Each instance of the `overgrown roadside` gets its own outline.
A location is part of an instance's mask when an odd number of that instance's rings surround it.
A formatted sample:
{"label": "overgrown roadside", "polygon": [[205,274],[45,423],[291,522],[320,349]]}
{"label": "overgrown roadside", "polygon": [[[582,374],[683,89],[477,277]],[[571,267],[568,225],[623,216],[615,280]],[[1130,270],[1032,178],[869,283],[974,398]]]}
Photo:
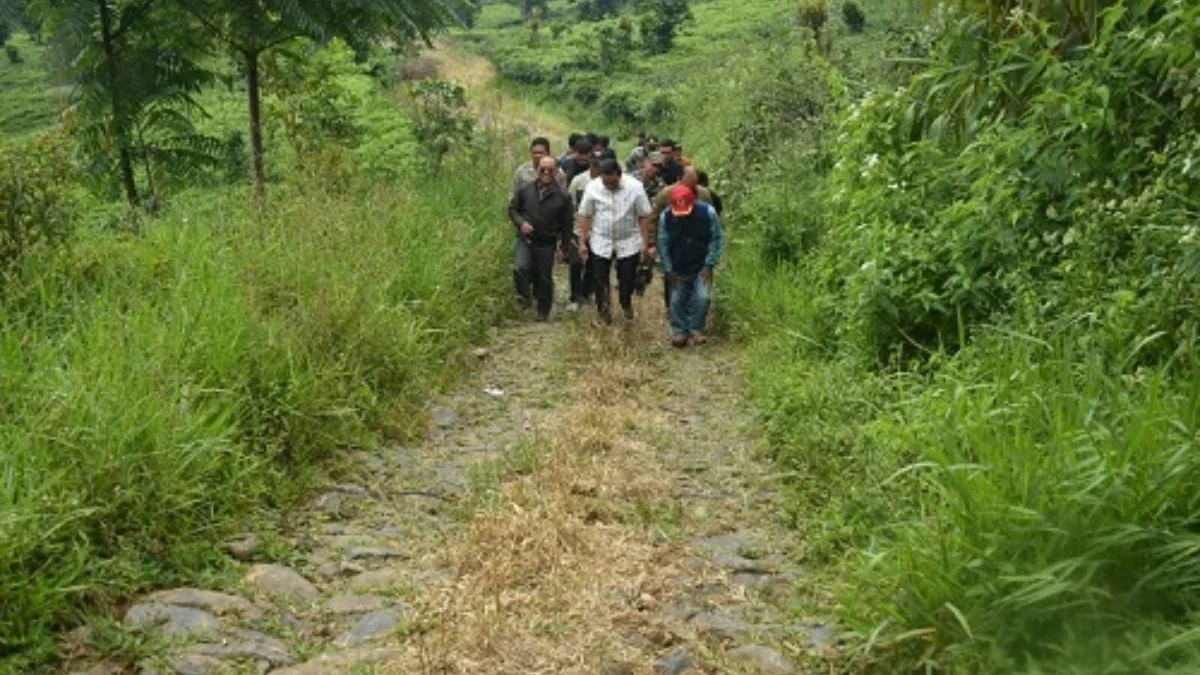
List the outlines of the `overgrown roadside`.
{"label": "overgrown roadside", "polygon": [[251,565],[242,584],[216,595],[180,590],[146,598],[126,614],[125,624],[141,636],[98,673],[118,673],[121,660],[140,665],[140,672],[184,673],[268,672],[286,675],[329,675],[344,673],[506,673],[796,672],[833,643],[833,628],[786,602],[804,576],[794,565],[803,553],[795,534],[775,519],[781,510],[767,467],[755,459],[755,438],[739,393],[738,348],[724,343],[684,352],[671,351],[662,341],[660,296],[651,289],[639,304],[644,314],[636,325],[594,329],[589,317],[505,328],[489,349],[476,352],[482,364],[459,388],[430,407],[430,432],[421,446],[359,453],[340,482],[269,543],[237,542],[230,550]]}

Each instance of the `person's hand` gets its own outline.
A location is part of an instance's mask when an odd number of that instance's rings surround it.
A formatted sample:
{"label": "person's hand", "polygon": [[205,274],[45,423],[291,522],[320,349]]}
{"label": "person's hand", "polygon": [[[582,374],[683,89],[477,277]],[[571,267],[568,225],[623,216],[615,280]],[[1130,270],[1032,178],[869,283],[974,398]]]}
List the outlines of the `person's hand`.
{"label": "person's hand", "polygon": [[528,237],[532,234],[534,230],[534,226],[528,222],[523,222],[520,228],[521,235],[524,237]]}
{"label": "person's hand", "polygon": [[647,250],[647,255],[650,261],[657,261],[658,257],[658,250],[656,245],[650,245]]}
{"label": "person's hand", "polygon": [[701,270],[699,275],[701,279],[707,286],[711,287],[713,284],[713,269],[706,267]]}
{"label": "person's hand", "polygon": [[578,247],[578,252],[580,259],[582,263],[587,263],[589,256],[589,251],[588,247],[584,242],[580,242],[580,244]]}
{"label": "person's hand", "polygon": [[563,245],[558,248],[557,257],[557,262],[560,264],[566,263],[569,258],[569,245]]}
{"label": "person's hand", "polygon": [[649,248],[644,242],[641,249],[641,260],[645,261],[650,259]]}

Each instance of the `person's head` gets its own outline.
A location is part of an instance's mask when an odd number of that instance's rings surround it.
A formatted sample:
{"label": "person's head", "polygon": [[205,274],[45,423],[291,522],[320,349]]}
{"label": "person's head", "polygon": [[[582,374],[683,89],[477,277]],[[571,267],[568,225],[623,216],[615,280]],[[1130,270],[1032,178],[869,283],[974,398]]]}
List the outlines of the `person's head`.
{"label": "person's head", "polygon": [[537,180],[539,185],[543,187],[548,187],[555,183],[557,177],[558,167],[557,161],[551,156],[545,154],[536,165],[538,174]]}
{"label": "person's head", "polygon": [[651,180],[658,176],[661,170],[661,163],[658,164],[654,163],[650,157],[647,157],[642,160],[641,169],[642,177],[647,180]]}
{"label": "person's head", "polygon": [[591,177],[596,179],[600,174],[600,167],[605,158],[603,152],[599,150],[593,150],[589,157],[589,172]]}
{"label": "person's head", "polygon": [[677,159],[677,145],[675,141],[671,139],[663,139],[658,146],[658,150],[662,153],[664,164],[669,164],[675,162]]}
{"label": "person's head", "polygon": [[671,189],[670,196],[670,207],[673,215],[677,217],[685,217],[689,216],[693,213],[695,202],[695,193],[692,187],[680,184]]}
{"label": "person's head", "polygon": [[700,170],[696,170],[699,185],[707,188],[709,185],[709,177],[706,171]]}
{"label": "person's head", "polygon": [[649,151],[653,151],[658,150],[659,146],[659,142],[656,136],[650,136],[645,140],[644,147]]}
{"label": "person's head", "polygon": [[551,149],[549,140],[543,137],[537,137],[532,140],[530,145],[531,161],[534,167],[537,167],[541,158],[550,155]]}
{"label": "person's head", "polygon": [[593,145],[585,138],[579,138],[573,146],[575,160],[580,166],[587,165],[590,160],[590,155],[593,149]]}
{"label": "person's head", "polygon": [[599,168],[600,176],[607,188],[616,191],[620,186],[622,175],[620,163],[614,159],[605,159],[601,163]]}
{"label": "person's head", "polygon": [[610,147],[606,148],[599,149],[599,153],[600,151],[603,159],[610,159],[614,161],[618,160],[617,154],[615,150]]}
{"label": "person's head", "polygon": [[585,135],[586,138],[593,147],[599,144],[599,136],[594,132],[587,132]]}
{"label": "person's head", "polygon": [[683,172],[679,184],[688,187],[694,191],[699,184],[699,175],[696,169],[692,167],[686,167]]}
{"label": "person's head", "polygon": [[597,138],[596,145],[602,148],[606,148],[610,147],[610,137],[602,135]]}
{"label": "person's head", "polygon": [[573,149],[576,143],[579,139],[583,137],[583,134],[577,133],[571,133],[568,137],[568,149]]}
{"label": "person's head", "polygon": [[644,130],[639,130],[635,136],[638,146],[645,146],[648,136]]}

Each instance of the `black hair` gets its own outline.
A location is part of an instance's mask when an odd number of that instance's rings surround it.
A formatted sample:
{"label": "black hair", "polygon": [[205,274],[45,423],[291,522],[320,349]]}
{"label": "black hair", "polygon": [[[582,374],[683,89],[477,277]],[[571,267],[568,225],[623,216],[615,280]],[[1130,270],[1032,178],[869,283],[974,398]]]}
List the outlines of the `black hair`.
{"label": "black hair", "polygon": [[579,133],[571,133],[568,137],[568,146],[573,148],[575,145],[575,143],[584,135]]}
{"label": "black hair", "polygon": [[610,137],[608,136],[602,135],[597,138],[597,143],[605,147],[609,147],[610,143]]}
{"label": "black hair", "polygon": [[616,159],[605,159],[600,163],[599,171],[601,175],[606,176],[620,175],[622,171],[620,164]]}
{"label": "black hair", "polygon": [[548,154],[550,153],[551,147],[550,141],[547,138],[538,136],[533,139],[530,144],[530,150],[536,147],[541,146],[545,147]]}
{"label": "black hair", "polygon": [[617,160],[617,155],[615,150],[610,147],[606,147],[599,151],[601,154],[602,159],[606,159]]}
{"label": "black hair", "polygon": [[572,148],[576,153],[589,153],[593,148],[595,144],[591,142],[586,138],[581,137],[573,143]]}
{"label": "black hair", "polygon": [[698,170],[697,173],[699,185],[707,187],[709,184],[709,177],[706,171]]}
{"label": "black hair", "polygon": [[674,140],[669,138],[665,138],[659,142],[658,147],[661,148],[669,148],[673,149],[677,148],[677,144]]}
{"label": "black hair", "polygon": [[598,143],[599,137],[595,132],[587,132],[585,135],[587,139],[593,146]]}

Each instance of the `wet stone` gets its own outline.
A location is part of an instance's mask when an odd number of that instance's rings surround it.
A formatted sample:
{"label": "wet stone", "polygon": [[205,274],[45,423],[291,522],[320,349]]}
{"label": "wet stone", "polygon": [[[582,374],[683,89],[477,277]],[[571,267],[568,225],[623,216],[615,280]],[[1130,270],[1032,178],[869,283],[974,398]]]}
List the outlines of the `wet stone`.
{"label": "wet stone", "polygon": [[332,491],[319,496],[311,503],[310,508],[314,511],[335,516],[340,516],[344,514],[348,507],[347,501],[345,493],[336,491]]}
{"label": "wet stone", "polygon": [[674,604],[664,608],[663,615],[664,620],[669,621],[680,622],[687,621],[701,613],[701,608],[689,603]]}
{"label": "wet stone", "polygon": [[691,668],[693,663],[689,653],[684,648],[680,648],[661,658],[655,665],[655,671],[663,675],[679,675],[685,672]]}
{"label": "wet stone", "polygon": [[692,617],[691,624],[702,634],[720,639],[733,641],[748,633],[758,630],[760,627],[723,615],[711,613],[703,613]]}
{"label": "wet stone", "polygon": [[750,572],[741,572],[733,575],[733,582],[737,585],[749,588],[762,588],[768,586],[779,579],[770,574]]}
{"label": "wet stone", "polygon": [[352,560],[377,559],[406,559],[408,555],[402,552],[380,547],[364,547],[360,546],[349,549],[345,555]]}
{"label": "wet stone", "polygon": [[387,603],[384,597],[373,595],[354,595],[347,594],[336,596],[330,599],[326,606],[327,610],[334,614],[351,614],[371,612],[381,609]]}
{"label": "wet stone", "polygon": [[774,569],[773,561],[751,559],[738,555],[725,552],[719,552],[714,555],[714,562],[720,567],[735,572],[768,573]]}
{"label": "wet stone", "polygon": [[241,661],[265,661],[272,665],[289,665],[295,662],[294,656],[282,641],[263,635],[247,631],[237,637],[243,638],[219,644],[199,644],[188,648],[185,655]]}
{"label": "wet stone", "polygon": [[805,643],[806,648],[819,649],[825,649],[831,647],[835,643],[836,637],[836,631],[833,627],[821,624],[813,624],[808,627],[808,636]]}
{"label": "wet stone", "polygon": [[259,590],[268,595],[277,599],[290,600],[313,600],[319,596],[319,592],[314,585],[294,570],[285,566],[273,564],[254,565],[246,576],[246,581]]}
{"label": "wet stone", "polygon": [[231,556],[237,560],[245,562],[253,558],[261,544],[260,538],[254,534],[248,534],[225,543],[223,547]]}
{"label": "wet stone", "polygon": [[398,609],[391,609],[374,612],[363,617],[348,631],[337,637],[333,644],[342,647],[354,647],[385,637],[397,628],[403,613],[408,614],[409,608],[405,607]]}
{"label": "wet stone", "polygon": [[125,626],[140,628],[147,628],[164,636],[173,637],[200,635],[217,632],[220,628],[220,621],[215,615],[200,609],[170,605],[154,602],[136,604],[129,609],[124,618]]}
{"label": "wet stone", "polygon": [[248,620],[257,620],[262,618],[263,613],[249,601],[240,597],[212,591],[190,588],[181,588],[152,593],[146,601],[170,605],[188,607],[204,610],[220,616],[234,614],[239,615]]}
{"label": "wet stone", "polygon": [[195,654],[185,654],[169,658],[168,662],[172,670],[178,675],[208,675],[216,672],[226,665],[221,660],[213,657]]}
{"label": "wet stone", "polygon": [[452,408],[441,406],[436,406],[431,409],[431,421],[436,427],[445,428],[454,425],[459,419],[459,413]]}
{"label": "wet stone", "polygon": [[755,545],[751,539],[740,535],[726,534],[692,540],[693,545],[700,548],[712,551],[720,551],[735,554],[751,548]]}
{"label": "wet stone", "polygon": [[745,645],[732,650],[727,654],[731,661],[749,666],[756,672],[766,675],[790,675],[795,672],[795,668],[783,655],[771,648],[760,645]]}
{"label": "wet stone", "polygon": [[350,589],[358,591],[368,591],[385,589],[393,587],[405,579],[404,571],[399,568],[383,568],[365,572],[351,579],[347,584]]}
{"label": "wet stone", "polygon": [[335,486],[335,491],[347,495],[358,497],[365,497],[369,494],[366,489],[359,485],[346,483],[347,484],[339,484]]}

